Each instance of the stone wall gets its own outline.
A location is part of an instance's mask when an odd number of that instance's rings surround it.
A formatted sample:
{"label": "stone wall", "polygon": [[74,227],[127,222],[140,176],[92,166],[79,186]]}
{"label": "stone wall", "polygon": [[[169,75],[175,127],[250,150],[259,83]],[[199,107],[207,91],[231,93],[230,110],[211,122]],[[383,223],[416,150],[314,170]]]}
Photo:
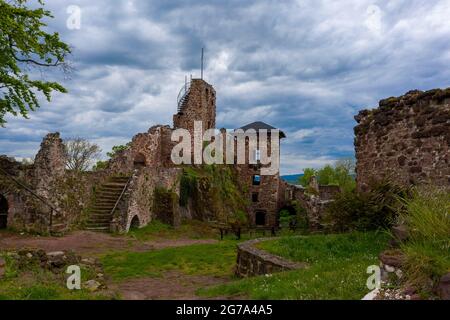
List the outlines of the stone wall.
{"label": "stone wall", "polygon": [[134,169],[142,167],[169,167],[173,165],[170,159],[171,150],[174,144],[171,140],[172,129],[168,126],[157,125],[152,127],[145,133],[140,133],[134,136],[128,148],[118,154],[110,161],[109,170],[112,173],[130,174]]}
{"label": "stone wall", "polygon": [[313,231],[319,230],[323,228],[323,220],[327,206],[333,199],[336,194],[340,192],[340,188],[337,186],[329,186],[317,185],[317,190],[316,194],[309,194],[306,189],[301,186],[290,184],[282,180],[280,189],[283,196],[280,200],[280,207],[290,206],[294,201],[299,203],[301,207],[305,209],[307,218],[309,225],[309,229]]}
{"label": "stone wall", "polygon": [[306,264],[292,262],[259,249],[255,247],[260,242],[269,239],[255,239],[242,243],[237,246],[237,259],[235,272],[237,276],[244,277],[262,275],[278,272],[298,269],[307,267]]}
{"label": "stone wall", "polygon": [[357,164],[356,168],[358,190],[368,190],[371,181],[391,176],[404,185],[424,183],[430,183],[440,186],[450,186],[450,88],[445,90],[411,91],[400,97],[381,100],[377,109],[361,111],[355,118],[358,124],[355,128],[355,145]]}
{"label": "stone wall", "polygon": [[[122,233],[128,232],[134,218],[137,217],[138,221],[138,226],[141,227],[146,225],[156,218],[156,214],[153,209],[154,207],[154,190],[158,187],[164,188],[170,190],[179,196],[179,178],[183,169],[173,168],[167,168],[155,167],[157,168],[146,167],[136,171],[133,175],[128,188],[121,203],[116,211],[111,224],[111,231]],[[166,213],[172,216],[173,225],[179,223],[179,212],[174,211]]]}
{"label": "stone wall", "polygon": [[203,125],[203,130],[215,128],[216,108],[216,93],[213,87],[202,79],[192,79],[191,81],[188,98],[185,105],[183,107],[178,113],[173,116],[173,124],[175,129],[182,128],[187,129],[191,134],[192,138],[194,135],[194,121],[202,121]]}
{"label": "stone wall", "polygon": [[65,173],[66,157],[63,143],[59,133],[49,133],[44,138],[41,144],[40,149],[35,158],[34,165],[35,188],[37,194],[51,201],[54,195],[52,191],[52,186],[57,178],[63,177]]}

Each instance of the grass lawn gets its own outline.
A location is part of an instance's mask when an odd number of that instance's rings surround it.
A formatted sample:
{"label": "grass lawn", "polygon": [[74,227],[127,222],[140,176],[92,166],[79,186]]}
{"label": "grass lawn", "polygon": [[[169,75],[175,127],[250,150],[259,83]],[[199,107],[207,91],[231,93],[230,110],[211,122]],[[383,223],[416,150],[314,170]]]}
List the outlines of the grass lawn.
{"label": "grass lawn", "polygon": [[167,239],[175,239],[186,238],[195,239],[218,238],[219,234],[217,230],[211,228],[207,223],[193,220],[185,221],[178,227],[174,228],[174,227],[156,220],[143,227],[138,229],[133,229],[126,235],[141,241],[160,239],[162,238]]}
{"label": "grass lawn", "polygon": [[377,256],[386,246],[389,237],[383,233],[370,232],[333,235],[314,235],[302,237],[285,237],[277,240],[267,241],[260,244],[261,248],[273,253],[295,261],[307,262],[311,266],[307,269],[285,272],[268,276],[262,276],[244,279],[207,289],[200,289],[198,293],[206,297],[230,295],[243,295],[253,299],[361,299],[368,290],[366,286],[367,277],[366,270],[369,265],[378,264]]}
{"label": "grass lawn", "polygon": [[216,244],[202,244],[179,247],[175,247],[145,252],[117,252],[108,254],[102,257],[102,261],[104,269],[107,275],[118,281],[130,278],[135,278],[145,276],[152,276],[157,277],[161,276],[164,271],[175,270],[186,274],[195,275],[226,276],[231,276],[233,267],[236,259],[236,241],[225,240]]}

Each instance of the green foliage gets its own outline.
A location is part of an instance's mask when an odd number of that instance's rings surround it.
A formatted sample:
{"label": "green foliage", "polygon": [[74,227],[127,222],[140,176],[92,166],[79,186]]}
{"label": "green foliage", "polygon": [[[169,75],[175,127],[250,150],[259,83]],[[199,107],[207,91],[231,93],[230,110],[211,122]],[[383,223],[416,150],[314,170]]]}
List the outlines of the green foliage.
{"label": "green foliage", "polygon": [[340,232],[359,230],[372,230],[389,228],[395,221],[397,217],[397,210],[400,205],[399,197],[407,197],[409,191],[393,182],[388,179],[382,181],[373,183],[372,184],[369,192],[345,191],[336,195],[334,201],[330,203],[326,210],[327,212],[325,219],[327,226],[331,231]]}
{"label": "green foliage", "polygon": [[401,244],[401,249],[404,253],[406,257],[404,269],[409,283],[419,288],[428,293],[431,289],[430,284],[435,283],[441,276],[450,271],[450,192],[445,190],[441,190],[434,188],[425,188],[413,191],[413,196],[409,199],[404,199],[405,209],[400,214],[400,219],[407,225],[409,232],[409,239]]}
{"label": "green foliage", "polygon": [[310,181],[313,176],[316,176],[316,170],[312,168],[305,168],[304,171],[304,175],[299,178],[299,182],[302,186],[306,187],[308,186]]}
{"label": "green foliage", "polygon": [[245,212],[247,202],[239,185],[236,174],[230,166],[203,165],[198,167],[185,167],[180,183],[180,205],[185,206],[188,204],[188,199],[191,198],[194,209],[201,218],[208,214],[205,210],[210,210],[220,221],[232,224],[245,224],[247,218]]}
{"label": "green foliage", "polygon": [[114,158],[118,153],[123,151],[127,149],[128,149],[129,145],[129,143],[125,145],[117,145],[112,147],[112,151],[111,152],[107,152],[107,156],[110,158]]}
{"label": "green foliage", "polygon": [[127,235],[139,240],[152,240],[164,238],[165,239],[201,239],[217,237],[218,233],[217,230],[212,229],[208,223],[196,220],[189,220],[183,221],[181,225],[176,228],[157,220],[153,220],[152,222],[141,228],[132,230]]}
{"label": "green foliage", "polygon": [[[161,187],[156,187],[153,192],[153,198],[152,196],[153,204],[153,212],[161,219],[167,218],[167,213],[172,213],[175,209],[175,204],[179,201],[178,196],[174,191]],[[165,221],[163,222],[169,223],[169,221]]]}
{"label": "green foliage", "polygon": [[296,216],[289,214],[291,213],[287,210],[281,210],[279,213],[279,221],[282,228],[288,228],[295,219],[296,221]]}
{"label": "green foliage", "polygon": [[[114,299],[117,297],[109,293],[105,294],[99,293],[92,293],[85,289],[77,290],[68,290],[66,286],[66,274],[58,274],[42,268],[37,261],[26,265],[19,267],[13,258],[5,253],[0,253],[0,257],[4,258],[6,262],[6,273],[0,280],[0,300],[93,300],[98,299],[102,300],[109,299]],[[97,273],[92,268],[82,266],[81,270],[82,282],[94,278]]]}
{"label": "green foliage", "polygon": [[243,226],[248,225],[248,215],[242,210],[235,210],[237,211],[232,211],[230,216],[229,216],[227,221],[229,225],[233,226],[234,227],[239,227]]}
{"label": "green foliage", "polygon": [[[125,144],[127,145],[117,145],[112,147],[112,151],[106,153],[107,156],[111,159],[115,157],[118,153],[123,151],[127,149],[130,145],[130,143]],[[101,161],[97,161],[95,165],[93,167],[93,171],[97,171],[107,169],[109,164],[109,160],[104,160],[106,161],[99,160]]]}
{"label": "green foliage", "polygon": [[304,169],[304,175],[299,179],[299,183],[305,187],[308,187],[310,181],[313,176],[316,176],[318,181],[319,185],[335,185],[341,187],[342,190],[347,191],[351,191],[355,189],[356,184],[354,179],[352,175],[354,168],[354,161],[350,159],[344,159],[336,162],[335,166],[327,165],[322,168],[317,170],[312,168],[308,168]]}
{"label": "green foliage", "polygon": [[95,165],[93,167],[93,171],[97,171],[106,169],[108,167],[109,161],[104,161],[101,160],[97,161]]}
{"label": "green foliage", "polygon": [[5,116],[9,113],[16,116],[20,113],[23,117],[27,118],[28,112],[33,111],[40,106],[37,95],[38,92],[42,93],[49,102],[53,91],[66,92],[65,88],[56,82],[31,79],[27,71],[32,67],[40,68],[55,67],[67,68],[65,61],[67,56],[70,52],[69,46],[60,40],[58,33],[48,33],[44,30],[48,27],[42,20],[52,17],[51,13],[43,8],[43,1],[38,1],[40,7],[32,10],[26,6],[26,0],[16,0],[8,1],[0,0],[0,87],[1,94],[0,99],[0,125],[2,126],[6,123]]}
{"label": "green foliage", "polygon": [[354,299],[358,300],[368,292],[366,285],[367,275],[366,270],[368,266],[378,263],[378,254],[387,244],[387,234],[374,232],[362,233],[355,232],[350,234],[286,237],[261,243],[260,248],[291,260],[309,263],[308,268],[265,276],[252,277],[222,285],[200,290],[200,294],[210,297],[221,296],[243,296],[253,299]]}

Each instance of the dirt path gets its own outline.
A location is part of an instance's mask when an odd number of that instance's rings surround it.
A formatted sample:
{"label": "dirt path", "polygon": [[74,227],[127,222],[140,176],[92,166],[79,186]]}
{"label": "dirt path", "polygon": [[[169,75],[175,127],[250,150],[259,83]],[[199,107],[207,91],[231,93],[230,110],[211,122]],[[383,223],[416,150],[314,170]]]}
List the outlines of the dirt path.
{"label": "dirt path", "polygon": [[168,271],[163,277],[159,278],[146,277],[127,280],[119,283],[109,285],[108,287],[114,291],[121,294],[122,299],[129,300],[161,300],[163,299],[176,300],[180,299],[185,300],[193,300],[204,299],[204,297],[200,297],[195,294],[197,289],[220,284],[228,282],[228,279],[209,276],[197,276],[181,274],[175,271]]}
{"label": "dirt path", "polygon": [[148,241],[140,241],[125,236],[117,237],[104,233],[99,233],[87,231],[77,231],[63,237],[46,237],[26,235],[21,235],[10,233],[0,233],[0,250],[15,250],[23,248],[31,248],[42,249],[48,252],[51,251],[72,250],[81,255],[90,254],[97,254],[112,251],[122,250],[137,251],[145,251],[170,247],[184,246],[196,244],[204,244],[217,243],[218,241],[214,239],[160,239]]}

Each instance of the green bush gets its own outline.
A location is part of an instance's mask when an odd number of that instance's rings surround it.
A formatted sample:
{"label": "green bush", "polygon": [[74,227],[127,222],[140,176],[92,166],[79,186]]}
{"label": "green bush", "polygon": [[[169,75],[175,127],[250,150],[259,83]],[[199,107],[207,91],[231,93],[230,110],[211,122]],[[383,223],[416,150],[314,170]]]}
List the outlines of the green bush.
{"label": "green bush", "polygon": [[295,219],[296,221],[296,216],[292,215],[291,214],[288,210],[281,210],[279,214],[279,218],[280,226],[283,228],[288,228]]}
{"label": "green bush", "polygon": [[317,182],[321,185],[334,185],[339,186],[342,190],[347,191],[353,191],[356,186],[355,180],[352,174],[354,167],[354,161],[350,159],[346,160],[339,160],[334,166],[327,165],[320,169],[306,168],[303,175],[299,180],[299,183],[305,187],[308,187],[310,181],[313,176],[317,176]]}
{"label": "green bush", "polygon": [[401,248],[406,257],[404,269],[406,273],[409,283],[426,292],[431,290],[433,284],[444,274],[450,271],[450,191],[433,188],[424,188],[426,189],[414,190],[412,198],[404,200],[405,210],[400,211],[400,219],[407,225],[409,232],[409,240],[401,244]]}
{"label": "green bush", "polygon": [[399,198],[407,198],[409,193],[407,189],[398,185],[390,179],[373,183],[367,192],[359,192],[355,190],[349,191],[345,191],[336,195],[334,201],[327,206],[325,221],[330,231],[341,232],[357,230],[362,231],[368,230],[385,229],[393,225],[398,215],[398,209],[401,205]]}

